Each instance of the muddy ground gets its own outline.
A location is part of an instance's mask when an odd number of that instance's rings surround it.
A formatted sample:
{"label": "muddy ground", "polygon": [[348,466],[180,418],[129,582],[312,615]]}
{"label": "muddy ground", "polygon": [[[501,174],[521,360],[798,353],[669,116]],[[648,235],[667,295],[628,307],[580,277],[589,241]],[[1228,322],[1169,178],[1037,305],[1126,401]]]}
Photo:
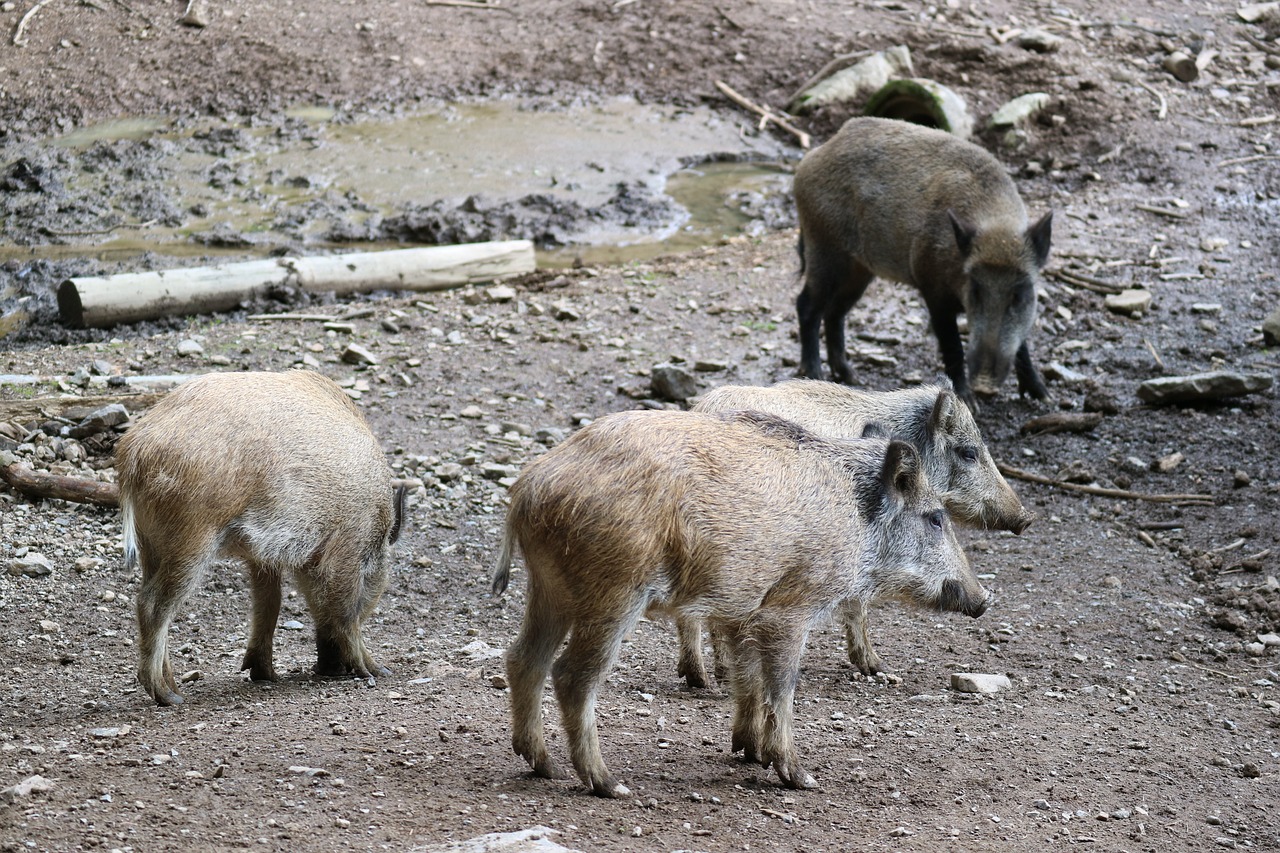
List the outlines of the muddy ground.
{"label": "muddy ground", "polygon": [[[0,749],[0,789],[38,775],[52,786],[0,802],[2,849],[401,849],[542,824],[573,849],[1025,850],[1085,845],[1107,850],[1280,848],[1280,650],[1258,638],[1280,631],[1280,452],[1275,391],[1199,406],[1143,407],[1134,392],[1144,379],[1220,368],[1275,375],[1280,360],[1259,329],[1280,302],[1275,224],[1279,194],[1275,26],[1243,24],[1227,3],[855,4],[510,1],[504,11],[379,2],[213,4],[206,28],[178,26],[183,2],[47,4],[24,27],[25,47],[8,44],[29,1],[0,6],[4,219],[3,312],[29,318],[3,340],[0,373],[49,376],[41,385],[0,387],[4,407],[37,396],[106,392],[90,374],[150,375],[311,365],[350,387],[401,476],[417,482],[391,585],[366,635],[393,675],[375,685],[311,679],[310,618],[296,593],[287,597],[276,648],[281,683],[257,686],[237,672],[246,634],[246,586],[238,566],[224,565],[185,610],[170,638],[189,703],[159,710],[136,688],[132,603],[139,577],[123,567],[115,511],[0,493]],[[618,803],[589,798],[576,783],[531,779],[509,746],[506,692],[493,681],[523,610],[520,577],[503,600],[488,595],[488,576],[510,475],[586,418],[655,401],[648,380],[654,364],[704,362],[700,385],[774,382],[796,370],[794,233],[785,227],[650,261],[549,270],[514,281],[514,297],[480,287],[433,295],[375,294],[339,304],[281,293],[274,305],[354,316],[350,332],[297,321],[251,322],[240,312],[87,332],[58,325],[50,296],[61,277],[363,244],[370,236],[271,226],[255,239],[203,242],[183,186],[213,187],[220,174],[148,173],[146,146],[205,145],[213,165],[254,131],[309,133],[287,109],[324,105],[344,121],[474,99],[521,97],[543,110],[620,95],[681,108],[711,104],[750,136],[756,125],[715,95],[714,78],[774,105],[835,54],[909,44],[919,73],[955,87],[979,117],[1028,90],[1050,93],[1052,105],[1011,147],[989,131],[979,136],[1013,170],[1030,211],[1055,210],[1053,269],[1151,291],[1153,305],[1139,317],[1113,314],[1087,286],[1047,277],[1034,342],[1055,402],[1017,400],[1011,384],[978,418],[997,459],[1037,474],[1138,493],[1211,495],[1191,505],[1099,496],[1015,480],[1038,520],[1024,535],[965,533],[971,559],[1000,600],[978,621],[884,606],[871,619],[890,677],[863,679],[847,662],[834,626],[812,636],[797,696],[798,744],[822,789],[795,793],[728,753],[730,704],[719,689],[688,691],[676,676],[674,630],[645,622],[627,643],[598,703],[605,760],[637,796]],[[921,304],[901,288],[877,283],[849,318],[855,363],[866,386],[885,390],[936,376],[940,365]],[[10,417],[4,448],[51,470],[110,480],[111,436],[66,442],[38,432],[54,411]],[[111,119],[157,115],[194,130],[190,141],[122,140],[66,151],[49,138]],[[1090,434],[1023,435],[1019,427],[1033,415],[1090,409],[1105,415]],[[167,219],[172,234],[142,250],[98,253],[114,235],[76,233]],[[1162,71],[1163,40],[1215,56],[1189,86]],[[950,691],[955,671],[1008,673],[1014,689],[985,699]],[[1066,39],[1057,53],[1028,52],[1004,35],[1037,25]],[[799,122],[821,141],[852,112],[832,107]],[[351,341],[374,352],[381,365],[357,369],[338,359]],[[493,236],[538,236],[536,210]],[[302,224],[378,199],[338,199]]]}

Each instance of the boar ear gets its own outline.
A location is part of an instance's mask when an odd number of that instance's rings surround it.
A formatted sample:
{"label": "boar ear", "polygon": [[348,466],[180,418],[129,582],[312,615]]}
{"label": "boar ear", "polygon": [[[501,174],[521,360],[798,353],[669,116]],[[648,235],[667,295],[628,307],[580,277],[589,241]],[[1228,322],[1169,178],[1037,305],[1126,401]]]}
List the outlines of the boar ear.
{"label": "boar ear", "polygon": [[972,245],[976,234],[976,229],[960,220],[952,209],[948,209],[947,214],[951,222],[957,246],[962,257],[968,257],[972,249]]}
{"label": "boar ear", "polygon": [[882,483],[887,493],[898,498],[909,496],[915,493],[919,480],[920,459],[915,447],[906,442],[894,440],[889,442],[882,471]]}
{"label": "boar ear", "polygon": [[928,430],[931,435],[950,432],[954,430],[954,424],[956,416],[956,407],[959,403],[958,397],[950,389],[940,389],[928,421]]}
{"label": "boar ear", "polygon": [[887,439],[888,435],[884,425],[878,422],[870,422],[865,425],[861,434],[861,438],[872,438]]}
{"label": "boar ear", "polygon": [[1051,228],[1053,212],[1049,211],[1039,220],[1028,228],[1025,237],[1028,244],[1033,250],[1038,268],[1046,264],[1049,255],[1051,238]]}

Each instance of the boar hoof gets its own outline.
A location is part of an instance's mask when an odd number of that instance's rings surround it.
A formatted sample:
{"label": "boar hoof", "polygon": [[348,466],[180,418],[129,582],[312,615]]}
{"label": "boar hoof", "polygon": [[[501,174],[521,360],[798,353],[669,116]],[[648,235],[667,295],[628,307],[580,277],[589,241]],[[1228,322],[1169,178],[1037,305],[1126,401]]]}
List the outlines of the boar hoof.
{"label": "boar hoof", "polygon": [[165,707],[174,706],[183,704],[185,700],[183,696],[175,691],[166,688],[162,688],[153,692],[153,697],[158,705]]}
{"label": "boar hoof", "polygon": [[732,738],[731,745],[731,752],[734,753],[740,751],[744,752],[742,758],[745,763],[762,763],[757,741],[755,738],[735,733]]}
{"label": "boar hoof", "polygon": [[592,793],[597,796],[604,798],[617,799],[623,799],[631,796],[631,791],[625,786],[619,783],[611,777],[608,777],[603,780],[592,784]]}
{"label": "boar hoof", "polygon": [[563,780],[569,778],[568,774],[564,771],[555,763],[547,759],[546,761],[534,763],[532,767],[533,774],[539,777],[554,780]]}
{"label": "boar hoof", "polygon": [[705,669],[696,668],[682,664],[678,670],[678,674],[684,678],[688,687],[695,689],[701,689],[709,687]]}

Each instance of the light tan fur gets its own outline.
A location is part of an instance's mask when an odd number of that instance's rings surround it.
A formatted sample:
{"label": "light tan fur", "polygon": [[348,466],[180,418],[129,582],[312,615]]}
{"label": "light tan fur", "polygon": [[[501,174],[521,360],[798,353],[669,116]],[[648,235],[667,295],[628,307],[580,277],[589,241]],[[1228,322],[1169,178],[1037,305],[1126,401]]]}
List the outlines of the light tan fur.
{"label": "light tan fur", "polygon": [[294,576],[316,622],[317,674],[371,676],[388,673],[368,652],[359,630],[386,587],[390,545],[399,534],[403,511],[403,491],[394,490],[383,452],[353,403],[332,380],[312,371],[276,373],[221,373],[193,379],[171,392],[122,437],[116,452],[124,524],[126,563],[140,562],[143,582],[137,597],[140,649],[139,681],[161,706],[183,702],[166,648],[172,618],[219,557],[236,557],[245,561],[252,595],[252,618],[244,664],[253,680],[275,680],[272,643],[281,602],[281,581],[286,572]]}
{"label": "light tan fur", "polygon": [[[562,778],[544,740],[540,696],[550,669],[574,768],[596,795],[616,798],[630,793],[609,772],[601,756],[594,716],[595,696],[623,638],[647,609],[708,619],[726,639],[734,687],[733,750],[774,769],[787,787],[810,787],[815,783],[801,765],[792,738],[792,702],[801,653],[810,629],[847,601],[871,602],[891,598],[980,615],[990,598],[970,569],[939,499],[923,477],[917,452],[904,442],[825,440],[789,422],[753,411],[728,415],[655,411],[619,413],[601,418],[526,467],[515,484],[494,576],[495,594],[506,588],[517,542],[528,571],[528,600],[520,634],[506,654],[512,700],[513,748],[543,777]],[[569,644],[552,665],[566,634]]]}
{"label": "light tan fur", "polygon": [[[875,276],[912,285],[922,293],[948,374],[959,396],[972,403],[972,390],[993,395],[1012,365],[1022,391],[1040,399],[1048,393],[1032,361],[1027,340],[1036,315],[1036,287],[1049,251],[1051,213],[1029,226],[1024,205],[1004,167],[985,150],[942,131],[896,120],[862,117],[849,120],[836,135],[801,160],[794,183],[806,283],[797,300],[804,376],[820,379],[819,326],[825,327],[828,360],[835,380],[851,385],[853,373],[845,355],[844,318]],[[963,310],[969,325],[968,368],[955,319]]]}
{"label": "light tan fur", "polygon": [[[807,380],[789,380],[770,386],[724,386],[711,390],[694,406],[695,411],[716,412],[751,409],[782,417],[823,436],[845,439],[861,437],[868,426],[881,429],[885,437],[909,442],[919,451],[926,476],[957,524],[1022,532],[1033,518],[996,467],[972,415],[947,385],[925,385],[888,392],[860,391],[832,383]],[[697,617],[677,620],[680,643],[679,672],[692,687],[706,687],[708,680],[702,653],[702,623]],[[870,643],[866,609],[853,605],[845,615],[849,659],[864,675],[882,671],[882,662]]]}

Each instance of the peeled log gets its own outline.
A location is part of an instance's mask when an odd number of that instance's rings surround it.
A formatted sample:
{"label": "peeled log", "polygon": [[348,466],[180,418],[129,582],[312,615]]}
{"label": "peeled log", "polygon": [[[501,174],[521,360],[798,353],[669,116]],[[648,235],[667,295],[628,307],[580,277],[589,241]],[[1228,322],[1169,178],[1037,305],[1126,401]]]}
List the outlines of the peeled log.
{"label": "peeled log", "polygon": [[381,289],[425,291],[444,289],[534,271],[535,262],[532,242],[520,240],[300,258],[286,258],[101,277],[70,278],[62,283],[57,294],[62,323],[74,327],[105,327],[177,314],[205,313],[228,310],[276,285],[292,286],[315,292],[353,293]]}
{"label": "peeled log", "polygon": [[119,490],[116,484],[60,475],[34,470],[17,462],[0,468],[0,478],[15,490],[30,497],[53,498],[108,507],[119,506]]}

